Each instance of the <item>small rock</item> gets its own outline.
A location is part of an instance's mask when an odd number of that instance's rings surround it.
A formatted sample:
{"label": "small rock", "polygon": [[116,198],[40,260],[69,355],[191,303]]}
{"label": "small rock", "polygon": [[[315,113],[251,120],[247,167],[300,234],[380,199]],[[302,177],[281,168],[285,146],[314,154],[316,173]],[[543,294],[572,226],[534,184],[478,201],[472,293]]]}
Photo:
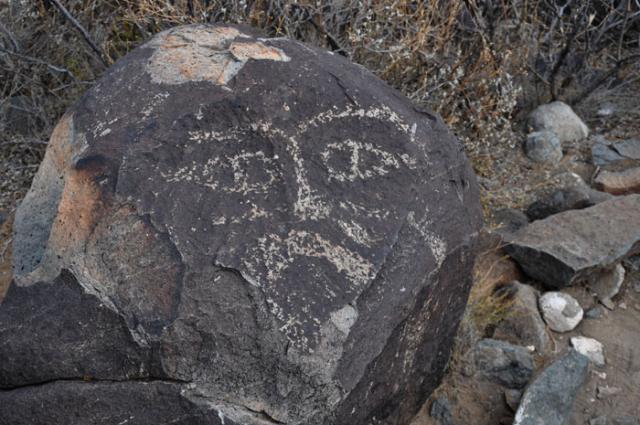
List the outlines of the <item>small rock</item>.
{"label": "small rock", "polygon": [[615,308],[615,304],[611,299],[607,298],[599,300],[602,305],[609,310],[614,310]]}
{"label": "small rock", "polygon": [[600,416],[589,420],[588,425],[607,425],[607,417],[605,416]]}
{"label": "small rock", "polygon": [[439,425],[453,425],[453,420],[449,400],[445,397],[437,397],[432,403],[430,411],[430,416],[438,421]]}
{"label": "small rock", "polygon": [[637,418],[629,416],[626,416],[622,417],[617,417],[612,419],[612,424],[615,425],[638,425],[640,424],[640,420]]}
{"label": "small rock", "polygon": [[625,269],[621,264],[617,264],[613,269],[602,272],[595,282],[591,285],[591,289],[595,292],[601,302],[611,301],[614,296],[617,295],[625,279]]}
{"label": "small rock", "polygon": [[585,312],[585,318],[592,319],[597,319],[601,317],[602,317],[603,313],[602,308],[601,308],[597,306],[590,309]]}
{"label": "small rock", "polygon": [[525,347],[514,345],[506,342],[493,339],[483,339],[478,343],[474,349],[473,356],[476,369],[481,375],[490,380],[500,384],[508,388],[522,388],[529,382],[534,370],[534,361],[531,352]]}
{"label": "small rock", "polygon": [[560,141],[556,135],[551,131],[537,131],[528,134],[525,144],[525,152],[528,157],[535,162],[555,164],[561,160],[563,155]]}
{"label": "small rock", "polygon": [[604,349],[602,344],[598,341],[594,339],[586,337],[580,336],[572,337],[570,341],[573,348],[579,353],[585,356],[595,364],[598,366],[604,366],[605,364]]}
{"label": "small rock", "polygon": [[526,209],[526,214],[530,220],[538,220],[543,219],[551,215],[568,210],[585,208],[594,205],[589,198],[588,194],[575,188],[570,188],[566,189],[559,189],[535,201]]}
{"label": "small rock", "polygon": [[626,310],[627,308],[627,304],[625,302],[621,302],[618,306],[621,308],[619,309]]}
{"label": "small rock", "polygon": [[507,291],[511,299],[510,307],[504,319],[499,322],[494,330],[493,337],[500,340],[505,340],[514,344],[529,345],[533,346],[538,353],[545,354],[550,346],[550,339],[545,324],[540,315],[538,307],[538,291],[529,285],[514,281],[505,286],[502,290]]}
{"label": "small rock", "polygon": [[522,397],[522,391],[515,389],[507,389],[504,393],[506,403],[513,412],[517,411],[520,401]]}
{"label": "small rock", "polygon": [[549,328],[557,332],[567,332],[574,329],[581,321],[584,313],[576,299],[565,293],[559,292],[548,292],[540,297],[539,303],[542,316]]}
{"label": "small rock", "polygon": [[621,155],[627,158],[635,160],[640,160],[640,139],[628,139],[626,140],[620,141],[613,144],[613,148]]}
{"label": "small rock", "polygon": [[634,253],[631,248],[640,242],[640,195],[631,195],[613,198],[588,208],[563,212],[531,223],[519,231],[504,249],[518,262],[526,274],[539,281],[549,288],[561,288],[572,284],[577,281],[587,281],[597,275],[596,271],[608,269],[614,264]]}
{"label": "small rock", "polygon": [[591,151],[592,161],[594,165],[601,167],[607,166],[619,162],[624,161],[626,158],[619,154],[609,143],[597,142],[592,146]]}
{"label": "small rock", "polygon": [[589,134],[589,129],[580,118],[575,113],[570,106],[560,101],[555,101],[550,103],[538,106],[529,116],[529,125],[536,131],[548,130],[553,132],[558,138],[560,142],[564,142],[577,141],[586,138]]}
{"label": "small rock", "polygon": [[572,349],[568,354],[554,362],[540,373],[525,391],[515,416],[513,425],[565,425],[571,413],[572,407],[578,391],[584,382],[587,375],[589,362],[587,358]]}
{"label": "small rock", "polygon": [[636,167],[621,171],[613,171],[603,170],[597,175],[594,181],[595,184],[598,189],[614,195],[621,195],[635,193],[640,193],[640,167]]}
{"label": "small rock", "polygon": [[596,392],[597,398],[600,399],[609,398],[607,397],[618,395],[621,391],[621,389],[617,387],[602,386],[598,386]]}

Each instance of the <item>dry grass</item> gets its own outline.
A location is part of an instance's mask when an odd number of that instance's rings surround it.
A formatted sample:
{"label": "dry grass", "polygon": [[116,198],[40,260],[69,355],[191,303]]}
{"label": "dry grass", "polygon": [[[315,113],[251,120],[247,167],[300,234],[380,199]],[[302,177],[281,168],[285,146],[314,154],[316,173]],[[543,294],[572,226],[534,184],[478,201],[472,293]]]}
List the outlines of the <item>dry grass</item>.
{"label": "dry grass", "polygon": [[[604,88],[633,78],[640,62],[629,59],[637,49],[640,15],[603,0],[589,0],[564,8],[556,2],[541,0],[502,0],[489,2],[481,0],[301,0],[58,0],[87,32],[96,49],[92,49],[81,33],[50,0],[12,0],[9,4],[0,2],[0,110],[17,97],[25,101],[26,111],[37,122],[30,136],[45,140],[58,118],[105,70],[105,64],[110,65],[157,32],[179,24],[224,22],[248,24],[261,29],[268,35],[286,36],[339,53],[366,67],[420,105],[437,111],[463,141],[474,166],[480,175],[491,178],[497,168],[504,168],[505,152],[513,151],[522,141],[513,125],[514,117],[555,96],[576,97],[576,87],[587,87],[601,80]],[[1,152],[3,162],[9,156],[13,165],[0,171],[14,174],[15,168],[39,163],[42,148],[24,144],[8,130],[0,112],[0,142],[11,140],[16,146]],[[19,175],[10,181],[24,181]]]}

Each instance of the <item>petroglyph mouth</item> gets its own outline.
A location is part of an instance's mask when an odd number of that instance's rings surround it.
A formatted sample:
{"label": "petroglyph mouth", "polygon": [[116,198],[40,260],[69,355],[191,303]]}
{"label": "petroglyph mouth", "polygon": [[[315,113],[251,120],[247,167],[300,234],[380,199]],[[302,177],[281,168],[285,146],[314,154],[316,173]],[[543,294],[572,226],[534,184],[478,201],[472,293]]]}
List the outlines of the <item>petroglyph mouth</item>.
{"label": "petroglyph mouth", "polygon": [[160,84],[180,84],[191,82],[207,81],[219,85],[226,85],[244,66],[250,60],[290,61],[290,59],[282,50],[265,44],[261,41],[256,40],[232,27],[217,27],[198,26],[170,30],[158,35],[148,46],[156,48],[147,65],[147,71],[151,76],[153,82]]}

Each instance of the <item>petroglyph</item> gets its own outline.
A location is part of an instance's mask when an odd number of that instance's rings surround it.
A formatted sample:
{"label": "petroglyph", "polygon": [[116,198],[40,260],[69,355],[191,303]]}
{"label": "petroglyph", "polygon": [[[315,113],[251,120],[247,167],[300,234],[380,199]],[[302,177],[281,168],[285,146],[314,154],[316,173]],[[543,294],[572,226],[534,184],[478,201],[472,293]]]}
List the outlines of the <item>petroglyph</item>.
{"label": "petroglyph", "polygon": [[207,81],[220,85],[225,85],[251,60],[290,61],[289,57],[280,49],[267,45],[260,41],[254,41],[247,35],[231,27],[222,27],[194,26],[186,28],[179,28],[167,31],[158,35],[148,46],[156,48],[147,65],[147,71],[150,75],[153,82],[160,84],[181,84],[189,82]]}
{"label": "petroglyph", "polygon": [[[375,147],[370,143],[356,141],[348,139],[338,143],[339,142],[329,144],[326,150],[321,153],[325,165],[329,172],[329,180],[333,179],[341,181],[353,181],[358,178],[365,179],[375,176],[382,176],[389,173],[390,169],[397,169],[400,165],[399,161],[391,153]],[[363,168],[362,159],[365,155],[376,157],[366,165],[369,168]],[[345,154],[349,157],[346,160],[342,158]],[[344,170],[337,168],[341,165]],[[338,162],[338,166],[334,165],[334,162]]]}

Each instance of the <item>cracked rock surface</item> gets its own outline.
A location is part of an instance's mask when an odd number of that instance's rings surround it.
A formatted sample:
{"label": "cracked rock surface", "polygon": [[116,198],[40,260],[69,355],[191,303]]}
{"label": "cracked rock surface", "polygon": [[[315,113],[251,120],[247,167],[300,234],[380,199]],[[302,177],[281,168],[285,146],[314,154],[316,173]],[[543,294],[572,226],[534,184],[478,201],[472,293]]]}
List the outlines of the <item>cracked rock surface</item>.
{"label": "cracked rock surface", "polygon": [[413,107],[410,102],[362,68],[340,57],[285,39],[263,39],[246,27],[200,25],[175,28],[160,34],[118,62],[62,119],[51,137],[45,158],[15,218],[13,246],[14,281],[0,307],[0,416],[15,424],[59,423],[198,424],[407,424],[440,380],[467,297],[481,212],[476,184],[460,145],[437,116]]}

